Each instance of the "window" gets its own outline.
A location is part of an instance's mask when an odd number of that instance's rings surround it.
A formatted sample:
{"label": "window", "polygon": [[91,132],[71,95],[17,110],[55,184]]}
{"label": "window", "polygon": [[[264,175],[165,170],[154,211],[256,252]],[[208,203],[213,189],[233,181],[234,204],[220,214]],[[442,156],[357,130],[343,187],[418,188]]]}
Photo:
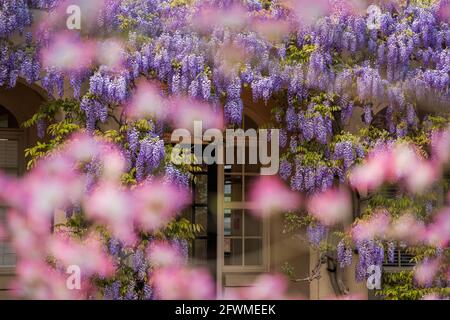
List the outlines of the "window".
{"label": "window", "polygon": [[[11,175],[18,175],[20,171],[19,150],[19,141],[18,136],[14,137],[14,133],[10,132],[0,132],[0,169],[1,171]],[[0,242],[0,267],[9,266],[14,266],[16,262],[16,256],[7,239]],[[0,223],[4,226],[6,219],[7,208],[0,202]]]}
{"label": "window", "polygon": [[383,265],[384,268],[390,270],[388,269],[395,268],[404,268],[408,269],[413,267],[416,265],[415,264],[412,260],[414,256],[406,252],[406,246],[401,245],[396,248],[395,253],[394,260],[391,262],[386,261]]}
{"label": "window", "polygon": [[192,188],[193,194],[192,205],[184,211],[183,216],[193,223],[201,225],[202,231],[196,235],[196,239],[194,239],[191,246],[190,257],[193,264],[199,265],[203,265],[207,264],[208,252],[208,168],[203,168],[202,172],[194,172],[194,180],[192,183]]}
{"label": "window", "polygon": [[[222,230],[223,228],[222,249],[221,254],[223,258],[222,266],[226,269],[235,269],[239,267],[243,272],[246,269],[264,269],[266,264],[265,243],[266,238],[265,235],[267,227],[266,222],[251,215],[249,211],[248,194],[253,181],[259,176],[260,168],[259,164],[248,164],[249,154],[249,142],[247,138],[245,150],[245,164],[237,164],[237,153],[240,149],[235,146],[234,153],[235,160],[233,164],[225,164],[223,167]],[[243,126],[244,130],[250,129],[257,129],[256,125],[249,117],[245,117]]]}
{"label": "window", "polygon": [[[19,175],[23,170],[23,131],[18,129],[18,123],[14,116],[4,107],[0,106],[0,170],[4,173],[15,176]],[[3,240],[0,240],[0,267],[11,267],[16,265],[16,255],[7,238]],[[0,202],[0,223],[4,226],[6,220],[7,208],[5,205]]]}
{"label": "window", "polygon": [[262,253],[263,249],[262,222],[260,219],[256,219],[245,210],[237,210],[225,209],[224,218],[224,265],[245,266],[258,266],[263,264],[263,260]]}

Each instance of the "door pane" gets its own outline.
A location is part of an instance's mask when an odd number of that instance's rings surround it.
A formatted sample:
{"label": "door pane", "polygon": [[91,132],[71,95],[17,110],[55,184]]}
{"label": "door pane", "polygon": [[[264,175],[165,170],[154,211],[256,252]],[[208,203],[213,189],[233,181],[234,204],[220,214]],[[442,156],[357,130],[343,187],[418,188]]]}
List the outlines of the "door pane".
{"label": "door pane", "polygon": [[262,220],[248,213],[246,213],[245,216],[245,234],[244,232],[245,237],[254,236],[262,236]]}
{"label": "door pane", "polygon": [[227,202],[237,202],[242,201],[242,177],[240,176],[225,176],[224,191],[224,201]]}
{"label": "door pane", "polygon": [[242,210],[237,210],[225,209],[224,212],[224,235],[227,236],[237,236],[242,237],[243,233],[243,229],[242,228],[243,224],[242,217]]}
{"label": "door pane", "polygon": [[17,168],[18,166],[18,141],[4,139],[0,139],[0,168]]}
{"label": "door pane", "polygon": [[206,235],[207,231],[207,207],[195,207],[195,223],[201,225],[203,229],[198,235],[202,236]]}
{"label": "door pane", "polygon": [[224,261],[225,265],[242,265],[242,239],[235,239],[225,238],[224,241]]}
{"label": "door pane", "polygon": [[206,173],[201,175],[197,175],[196,177],[195,190],[195,203],[198,204],[207,204],[207,192],[208,192],[207,188],[208,186],[207,181],[207,177]]}
{"label": "door pane", "polygon": [[262,263],[262,239],[245,239],[245,265],[261,265]]}
{"label": "door pane", "polygon": [[194,263],[198,265],[203,265],[207,264],[207,239],[195,239],[194,242],[194,256],[193,254],[194,259]]}

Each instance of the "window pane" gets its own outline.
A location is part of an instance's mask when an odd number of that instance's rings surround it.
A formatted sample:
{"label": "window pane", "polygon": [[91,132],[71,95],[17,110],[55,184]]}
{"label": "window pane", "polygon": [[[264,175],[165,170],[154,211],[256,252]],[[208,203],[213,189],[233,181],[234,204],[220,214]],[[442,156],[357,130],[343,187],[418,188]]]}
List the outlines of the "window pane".
{"label": "window pane", "polygon": [[242,201],[242,177],[240,176],[225,176],[224,189],[224,200],[225,202],[229,202]]}
{"label": "window pane", "polygon": [[249,193],[250,193],[252,188],[254,184],[256,179],[258,179],[259,176],[256,176],[246,175],[244,179],[245,179],[245,199],[247,200],[249,197]]}
{"label": "window pane", "polygon": [[207,234],[207,207],[196,207],[195,210],[195,223],[201,225],[203,229],[198,235],[203,236]]}
{"label": "window pane", "polygon": [[16,255],[13,249],[8,242],[0,242],[0,266],[14,266],[16,263]]}
{"label": "window pane", "polygon": [[13,140],[1,139],[0,140],[0,168],[17,168],[18,166],[18,142]]}
{"label": "window pane", "polygon": [[181,217],[186,219],[190,221],[191,223],[192,221],[192,207],[186,207],[186,208],[182,210],[181,215]]}
{"label": "window pane", "polygon": [[[246,147],[246,158],[244,170],[247,173],[255,173],[259,174],[260,172],[259,156],[258,151],[259,153],[259,147],[257,143],[256,148],[250,148],[250,146]],[[250,161],[251,158],[250,155],[255,158]]]}
{"label": "window pane", "polygon": [[251,118],[247,116],[244,116],[244,127],[246,130],[249,129],[258,129],[258,126],[255,121]]}
{"label": "window pane", "polygon": [[207,240],[205,239],[198,239],[194,240],[194,263],[198,265],[203,265],[207,263]]}
{"label": "window pane", "polygon": [[224,241],[224,261],[225,265],[242,265],[242,239],[235,239],[225,238]]}
{"label": "window pane", "polygon": [[197,175],[196,177],[195,190],[195,203],[198,204],[207,204],[207,175]]}
{"label": "window pane", "polygon": [[238,152],[237,148],[235,146],[234,151],[234,156],[230,164],[230,161],[227,161],[226,152],[226,148],[224,148],[224,170],[225,174],[230,173],[242,173],[242,164],[238,164],[237,152]]}
{"label": "window pane", "polygon": [[238,236],[242,237],[243,233],[242,226],[242,211],[240,210],[235,210],[225,209],[224,212],[224,235],[227,236]]}
{"label": "window pane", "polygon": [[260,239],[245,239],[245,265],[261,265],[262,263],[262,240]]}
{"label": "window pane", "polygon": [[250,214],[246,213],[245,216],[245,232],[244,234],[246,237],[251,236],[262,236],[262,220]]}

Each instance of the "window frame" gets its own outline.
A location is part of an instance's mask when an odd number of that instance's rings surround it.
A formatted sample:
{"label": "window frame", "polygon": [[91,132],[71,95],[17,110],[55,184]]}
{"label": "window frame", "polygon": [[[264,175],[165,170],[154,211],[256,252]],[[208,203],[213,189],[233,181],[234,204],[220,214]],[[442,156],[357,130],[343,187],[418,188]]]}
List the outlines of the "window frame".
{"label": "window frame", "polygon": [[[20,177],[25,171],[25,159],[24,155],[25,139],[25,134],[24,130],[15,128],[0,128],[0,140],[16,140],[18,143],[18,154],[17,173]],[[0,275],[14,275],[15,273],[16,264],[12,265],[0,265]],[[5,240],[3,242],[8,242],[8,238]]]}

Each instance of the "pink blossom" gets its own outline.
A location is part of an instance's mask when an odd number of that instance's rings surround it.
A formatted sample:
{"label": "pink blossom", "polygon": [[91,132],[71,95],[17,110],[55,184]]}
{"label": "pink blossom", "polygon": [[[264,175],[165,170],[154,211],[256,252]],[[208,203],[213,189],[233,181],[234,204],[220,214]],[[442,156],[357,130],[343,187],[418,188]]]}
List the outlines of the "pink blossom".
{"label": "pink blossom", "polygon": [[119,182],[120,179],[123,173],[125,172],[126,164],[125,160],[122,154],[115,147],[113,149],[105,151],[102,156],[103,160],[103,164],[102,177],[104,180],[115,181]]}
{"label": "pink blossom", "polygon": [[431,294],[427,294],[423,296],[421,300],[443,300],[441,299],[443,298],[438,295],[434,293],[429,293]]}
{"label": "pink blossom", "polygon": [[214,63],[217,65],[220,72],[230,79],[235,76],[236,69],[245,62],[249,60],[252,56],[243,46],[233,43],[225,43],[217,48],[214,54]]}
{"label": "pink blossom", "polygon": [[281,0],[280,3],[291,10],[298,18],[301,24],[309,26],[315,23],[319,18],[326,16],[330,12],[331,8],[328,0]]}
{"label": "pink blossom", "polygon": [[0,224],[0,241],[4,240],[6,237],[6,232],[2,224]]}
{"label": "pink blossom", "polygon": [[380,238],[382,239],[386,238],[389,233],[390,229],[391,218],[388,212],[384,210],[380,210],[372,214],[368,219],[358,221],[352,228],[352,238],[356,241],[368,240],[376,238]]}
{"label": "pink blossom", "polygon": [[296,193],[292,191],[276,176],[262,176],[257,179],[251,187],[249,198],[252,205],[252,213],[258,216],[265,217],[274,214],[298,209],[300,204],[300,196]]}
{"label": "pink blossom", "polygon": [[159,229],[167,223],[185,206],[190,202],[190,197],[187,191],[165,183],[159,180],[153,180],[155,181],[146,182],[131,191],[130,199],[132,200],[134,212],[134,216],[139,227],[147,231],[153,231]]}
{"label": "pink blossom", "polygon": [[90,193],[85,199],[84,205],[87,217],[91,218],[110,227],[115,236],[129,244],[134,243],[136,237],[134,233],[132,199],[128,191],[111,182],[106,182],[101,184]]}
{"label": "pink blossom", "polygon": [[49,253],[54,257],[65,267],[72,265],[79,266],[83,276],[90,276],[96,274],[102,277],[113,276],[115,269],[112,259],[107,254],[102,243],[97,239],[87,239],[83,241],[64,239],[54,236],[49,243]]}
{"label": "pink blossom", "polygon": [[9,177],[0,177],[1,183],[3,186],[1,196],[5,203],[27,215],[35,228],[47,229],[51,217],[56,209],[60,208],[64,208],[69,204],[80,200],[84,191],[85,181],[74,169],[73,163],[66,158],[58,154],[56,154],[40,160],[34,169],[21,179]]}
{"label": "pink blossom", "polygon": [[253,20],[251,24],[251,28],[262,38],[268,41],[273,43],[277,43],[283,40],[287,35],[289,37],[290,27],[287,21],[272,19],[262,19],[258,18]]}
{"label": "pink blossom", "polygon": [[21,259],[16,266],[16,272],[17,276],[11,284],[13,294],[21,298],[35,299],[40,300],[54,300],[81,299],[85,298],[87,292],[91,286],[87,281],[82,283],[80,290],[70,290],[67,285],[67,274],[59,272],[52,268],[43,260],[39,261],[35,260]]}
{"label": "pink blossom", "polygon": [[438,259],[431,259],[433,260],[426,259],[428,260],[422,262],[415,267],[414,270],[414,278],[417,282],[418,284],[422,286],[426,286],[431,285],[432,282],[439,268],[440,264],[440,260]]}
{"label": "pink blossom", "polygon": [[445,22],[449,22],[450,20],[450,4],[443,1],[439,3],[438,11],[439,17],[439,18]]}
{"label": "pink blossom", "polygon": [[337,295],[328,296],[322,300],[364,300],[368,299],[361,294],[344,294],[346,295],[336,296]]}
{"label": "pink blossom", "polygon": [[178,251],[174,246],[169,243],[165,241],[160,241],[156,242],[152,242],[147,250],[149,262],[155,267],[165,267],[181,265],[184,262],[180,255]]}
{"label": "pink blossom", "polygon": [[220,130],[224,128],[223,115],[220,108],[215,109],[212,105],[198,100],[185,97],[175,97],[170,100],[170,113],[171,119],[175,127],[189,130],[194,133],[194,121],[200,121],[203,129],[204,130],[212,128]]}
{"label": "pink blossom", "polygon": [[395,181],[403,179],[408,189],[412,192],[417,193],[421,193],[435,181],[437,176],[437,171],[432,164],[427,162],[419,157],[417,150],[410,145],[406,144],[399,144],[392,151],[392,162],[394,174],[395,174],[392,180]]}
{"label": "pink blossom", "polygon": [[64,148],[61,152],[65,154],[68,158],[75,162],[89,161],[93,158],[99,155],[102,150],[102,144],[106,143],[105,141],[97,140],[93,137],[87,134],[77,132],[71,136],[69,140],[64,144]]}
{"label": "pink blossom", "polygon": [[[50,32],[56,32],[66,30],[70,27],[80,27],[84,34],[89,33],[93,34],[98,33],[98,18],[105,4],[105,0],[58,0],[55,8],[52,9],[50,14],[45,14],[37,15],[38,17],[36,24],[39,29],[46,29]],[[80,8],[79,13],[81,14],[80,25],[76,25],[76,20],[77,8]],[[74,31],[79,31],[75,29]]]}
{"label": "pink blossom", "polygon": [[153,274],[152,280],[158,298],[164,300],[195,300],[214,299],[214,282],[206,269],[197,268],[195,269],[191,269],[187,267],[176,267],[175,266],[157,269]]}
{"label": "pink blossom", "polygon": [[124,67],[125,53],[124,44],[120,40],[112,39],[108,39],[97,43],[96,50],[96,57],[99,64],[107,66],[111,70],[119,70]]}
{"label": "pink blossom", "polygon": [[287,298],[287,293],[288,283],[285,277],[279,274],[265,274],[260,276],[248,287],[241,288],[237,289],[228,289],[225,293],[224,299],[241,300],[283,300]]}
{"label": "pink blossom", "polygon": [[405,180],[406,185],[409,191],[413,193],[422,193],[426,191],[437,179],[438,175],[435,166],[431,163],[424,161],[420,161],[411,166],[413,170],[409,173]]}
{"label": "pink blossom", "polygon": [[224,28],[228,29],[239,30],[245,27],[248,22],[248,15],[246,9],[242,5],[236,4],[225,9],[219,8],[216,6],[203,6],[195,16],[192,20],[191,26],[195,29],[202,32],[211,32],[215,28]]}
{"label": "pink blossom", "polygon": [[130,118],[135,119],[152,117],[158,119],[165,119],[168,114],[167,106],[165,101],[161,94],[161,89],[153,82],[149,82],[144,80],[138,81],[137,87],[129,104],[128,105],[127,113]]}
{"label": "pink blossom", "polygon": [[330,189],[322,193],[313,195],[308,201],[307,208],[309,213],[317,219],[323,224],[327,226],[335,225],[336,224],[347,221],[350,217],[352,212],[352,204],[350,195],[347,190],[340,188],[336,188],[334,189]]}
{"label": "pink blossom", "polygon": [[86,40],[82,40],[70,32],[61,32],[53,37],[48,47],[44,48],[41,53],[42,62],[45,67],[55,67],[60,70],[72,71],[73,70],[85,69],[90,66],[94,58],[95,52],[95,48],[92,43]]}
{"label": "pink blossom", "polygon": [[422,221],[417,220],[412,214],[408,213],[401,215],[398,219],[394,220],[389,231],[389,237],[394,239],[401,240],[411,243],[411,244],[419,242],[423,240],[425,233],[425,226]]}
{"label": "pink blossom", "polygon": [[434,131],[431,137],[432,153],[433,157],[437,162],[441,164],[446,163],[450,160],[450,129],[439,131]]}
{"label": "pink blossom", "polygon": [[387,174],[386,170],[390,162],[389,155],[384,152],[371,157],[370,157],[362,164],[354,167],[351,172],[349,179],[352,186],[357,189],[360,193],[364,194],[368,192],[376,189],[380,187],[384,182],[385,178]]}
{"label": "pink blossom", "polygon": [[23,216],[13,210],[9,210],[7,216],[8,227],[10,232],[12,243],[16,251],[19,261],[21,258],[34,259],[43,259],[45,255],[47,240],[51,232],[50,220],[48,220],[47,228],[38,227]]}
{"label": "pink blossom", "polygon": [[428,225],[425,234],[425,238],[428,244],[434,246],[445,248],[450,242],[450,208],[446,208],[438,213],[434,218],[432,223]]}

